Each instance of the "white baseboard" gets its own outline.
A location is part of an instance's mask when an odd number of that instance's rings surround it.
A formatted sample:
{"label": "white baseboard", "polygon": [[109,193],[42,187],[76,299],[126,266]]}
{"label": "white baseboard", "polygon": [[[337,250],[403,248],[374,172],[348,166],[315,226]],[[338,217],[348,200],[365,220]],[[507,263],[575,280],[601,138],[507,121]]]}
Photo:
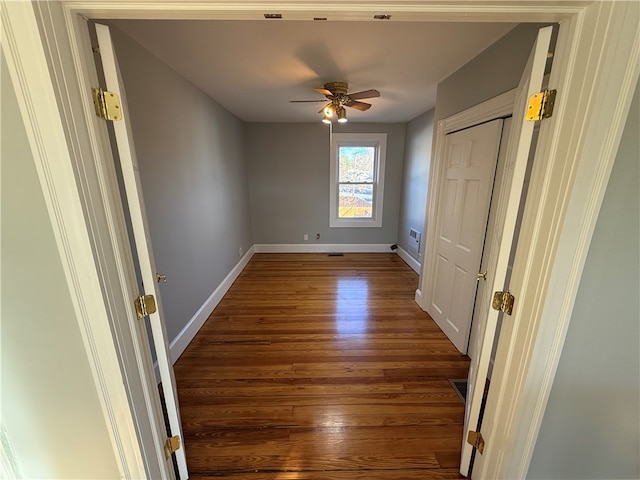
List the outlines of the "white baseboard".
{"label": "white baseboard", "polygon": [[255,253],[390,253],[394,252],[390,248],[391,244],[255,244]]}
{"label": "white baseboard", "polygon": [[418,305],[423,311],[427,311],[423,308],[422,303],[422,293],[420,289],[416,289],[414,299],[415,301]]}
{"label": "white baseboard", "polygon": [[[253,245],[241,259],[198,310],[170,344],[169,346],[171,362],[175,363],[204,324],[211,313],[215,308],[255,253],[255,249]],[[157,382],[160,383],[160,378],[157,363],[153,363]]]}
{"label": "white baseboard", "polygon": [[398,246],[397,253],[407,265],[413,269],[416,273],[420,274],[421,263],[417,260],[401,247]]}

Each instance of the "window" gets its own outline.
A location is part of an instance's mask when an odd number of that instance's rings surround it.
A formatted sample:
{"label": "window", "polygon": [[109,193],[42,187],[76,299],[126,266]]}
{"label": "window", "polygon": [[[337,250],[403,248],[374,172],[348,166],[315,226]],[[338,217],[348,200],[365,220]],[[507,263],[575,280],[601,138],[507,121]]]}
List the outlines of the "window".
{"label": "window", "polygon": [[382,217],[384,174],[386,147],[386,134],[334,134],[331,151],[330,186],[330,227],[382,227]]}

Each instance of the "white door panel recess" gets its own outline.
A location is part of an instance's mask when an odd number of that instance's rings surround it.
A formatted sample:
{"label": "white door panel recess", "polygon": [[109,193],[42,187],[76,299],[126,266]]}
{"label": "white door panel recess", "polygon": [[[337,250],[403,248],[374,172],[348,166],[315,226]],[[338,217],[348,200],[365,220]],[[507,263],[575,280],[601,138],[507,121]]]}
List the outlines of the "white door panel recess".
{"label": "white door panel recess", "polygon": [[445,175],[440,189],[442,193],[436,225],[436,237],[435,284],[428,312],[460,352],[466,354],[477,282],[476,276],[479,272],[490,201],[502,130],[503,120],[498,119],[447,135],[445,142]]}
{"label": "white door panel recess", "polygon": [[[186,480],[189,476],[187,468],[181,423],[178,405],[177,393],[159,290],[157,282],[157,273],[151,243],[135,151],[130,129],[125,95],[108,26],[96,24],[96,31],[107,90],[119,96],[122,119],[113,123],[114,132],[122,174],[126,199],[125,209],[130,218],[143,289],[142,295],[151,295],[155,298],[156,310],[144,315],[149,319],[159,372],[163,387],[162,391],[167,414],[170,433],[172,437],[179,437],[180,446],[174,453],[179,472],[179,478]],[[166,472],[173,472],[172,456],[166,455]],[[162,446],[166,440],[166,433],[160,431],[158,440]],[[148,344],[140,348],[149,348]]]}
{"label": "white door panel recess", "polygon": [[[479,432],[481,428],[480,412],[483,399],[487,375],[498,319],[503,313],[491,308],[491,298],[494,291],[508,291],[508,270],[512,249],[517,243],[517,226],[527,167],[531,149],[535,123],[530,121],[525,121],[525,114],[529,97],[541,90],[553,27],[544,27],[539,32],[517,90],[504,174],[500,188],[501,193],[496,209],[495,224],[492,229],[494,244],[487,262],[487,269],[491,271],[492,282],[484,290],[483,298],[479,298],[478,316],[473,320],[482,324],[473,349],[474,353],[470,366],[460,471],[466,477],[470,472],[474,447],[467,442],[470,431]],[[483,442],[490,442],[491,438],[483,438]]]}

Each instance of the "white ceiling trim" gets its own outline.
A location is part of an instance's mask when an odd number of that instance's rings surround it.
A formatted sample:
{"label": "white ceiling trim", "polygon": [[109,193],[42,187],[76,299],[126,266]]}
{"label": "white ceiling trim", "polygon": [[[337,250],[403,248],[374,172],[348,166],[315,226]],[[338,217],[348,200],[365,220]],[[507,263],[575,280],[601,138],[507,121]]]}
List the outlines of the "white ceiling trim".
{"label": "white ceiling trim", "polygon": [[103,1],[91,1],[65,2],[65,6],[68,10],[93,18],[125,18],[146,19],[224,19],[247,20],[264,19],[263,13],[282,13],[285,20],[310,20],[315,13],[321,13],[337,20],[362,21],[374,21],[372,15],[382,13],[393,14],[393,21],[459,21],[478,22],[487,21],[494,22],[499,21],[516,23],[525,22],[555,22],[581,12],[584,6],[594,2],[569,0],[559,1],[542,1],[530,0],[505,2],[501,1],[488,2],[445,0],[436,3],[418,2],[384,2],[356,1],[344,2],[336,0],[329,0],[325,2],[311,2],[300,0],[274,2],[270,0],[236,1],[172,2],[141,0],[134,0],[127,2],[107,2]]}

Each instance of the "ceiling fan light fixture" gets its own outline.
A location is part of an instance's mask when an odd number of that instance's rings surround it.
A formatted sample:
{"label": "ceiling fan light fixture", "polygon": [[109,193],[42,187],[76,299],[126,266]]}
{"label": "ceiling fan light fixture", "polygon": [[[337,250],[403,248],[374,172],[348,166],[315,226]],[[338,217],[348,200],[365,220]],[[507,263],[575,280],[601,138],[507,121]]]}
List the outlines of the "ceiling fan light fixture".
{"label": "ceiling fan light fixture", "polygon": [[315,88],[315,91],[325,96],[326,100],[291,100],[290,103],[311,102],[324,102],[328,101],[317,113],[323,114],[322,121],[329,124],[332,123],[334,115],[339,123],[346,123],[348,120],[345,106],[360,111],[366,111],[373,105],[359,100],[380,97],[380,92],[374,89],[365,90],[352,93],[348,93],[348,82],[329,82],[324,85],[324,88]]}
{"label": "ceiling fan light fixture", "polygon": [[346,114],[346,110],[344,107],[340,106],[336,111],[337,118],[339,123],[346,123],[348,120]]}
{"label": "ceiling fan light fixture", "polygon": [[327,105],[323,110],[323,115],[322,122],[327,124],[331,124],[332,122],[332,118],[334,114],[336,108],[332,105]]}

